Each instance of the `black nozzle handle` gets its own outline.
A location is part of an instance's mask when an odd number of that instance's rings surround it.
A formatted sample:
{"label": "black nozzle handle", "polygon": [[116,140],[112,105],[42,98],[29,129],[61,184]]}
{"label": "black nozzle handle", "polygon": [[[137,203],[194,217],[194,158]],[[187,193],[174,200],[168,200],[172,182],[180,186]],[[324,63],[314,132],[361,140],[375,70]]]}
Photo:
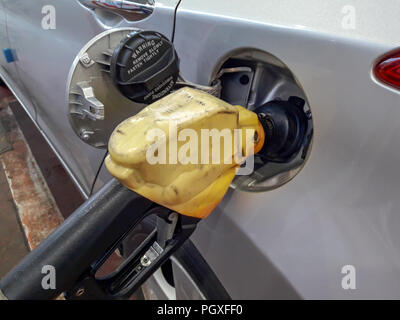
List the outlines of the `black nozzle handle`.
{"label": "black nozzle handle", "polygon": [[[113,179],[86,201],[47,238],[36,248],[30,253],[16,266],[0,280],[0,296],[7,299],[51,299],[56,297],[61,293],[71,288],[85,271],[89,269],[90,264],[100,257],[119,237],[141,221],[152,204],[151,201],[122,186],[116,179]],[[53,267],[55,272],[55,289],[42,285],[42,281],[46,274],[47,266]]]}

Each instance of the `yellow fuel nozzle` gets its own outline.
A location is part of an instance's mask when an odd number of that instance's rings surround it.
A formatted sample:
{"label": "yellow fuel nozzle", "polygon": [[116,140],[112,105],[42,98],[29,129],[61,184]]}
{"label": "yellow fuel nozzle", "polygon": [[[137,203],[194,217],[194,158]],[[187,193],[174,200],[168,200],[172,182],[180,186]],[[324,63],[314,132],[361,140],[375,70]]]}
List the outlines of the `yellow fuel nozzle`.
{"label": "yellow fuel nozzle", "polygon": [[265,137],[263,128],[256,114],[240,106],[233,106],[202,91],[189,88],[182,88],[144,108],[141,112],[118,125],[112,134],[108,144],[109,154],[104,162],[110,173],[124,185],[141,195],[159,204],[182,214],[198,218],[206,218],[222,199],[242,162],[247,157],[261,150]]}

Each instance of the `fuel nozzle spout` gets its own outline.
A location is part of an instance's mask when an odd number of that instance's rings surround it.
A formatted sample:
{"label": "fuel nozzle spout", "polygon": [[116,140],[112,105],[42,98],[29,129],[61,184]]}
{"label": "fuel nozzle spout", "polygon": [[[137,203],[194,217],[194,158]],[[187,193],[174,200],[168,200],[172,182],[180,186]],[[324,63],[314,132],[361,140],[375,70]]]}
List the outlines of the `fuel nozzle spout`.
{"label": "fuel nozzle spout", "polygon": [[281,100],[276,100],[270,101],[259,107],[255,111],[264,129],[265,135],[265,142],[262,148],[258,153],[264,160],[274,162],[285,162],[290,160],[300,149],[304,140],[307,131],[308,121],[307,114],[304,109],[305,101],[299,97],[291,96],[287,101]]}

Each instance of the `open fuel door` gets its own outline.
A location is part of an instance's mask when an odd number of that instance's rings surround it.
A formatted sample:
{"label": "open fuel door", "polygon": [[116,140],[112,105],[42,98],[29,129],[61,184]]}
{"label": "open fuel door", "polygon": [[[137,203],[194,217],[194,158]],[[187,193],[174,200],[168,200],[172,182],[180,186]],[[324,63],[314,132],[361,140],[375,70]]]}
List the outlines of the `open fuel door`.
{"label": "open fuel door", "polygon": [[[50,2],[43,0],[34,1],[24,0],[5,0],[4,4],[7,11],[7,23],[10,46],[16,54],[17,59],[13,64],[17,66],[19,78],[25,88],[20,88],[37,111],[37,121],[46,136],[85,195],[89,195],[94,178],[104,156],[104,150],[99,150],[85,143],[74,134],[70,127],[68,107],[66,100],[66,84],[71,67],[76,56],[85,45],[105,30],[113,30],[119,28],[153,30],[162,32],[167,38],[171,39],[174,22],[174,15],[178,0],[154,1],[121,1],[116,0],[110,1],[97,0],[93,1],[77,0],[70,1],[56,0]],[[138,108],[133,108],[131,114],[137,113]],[[91,134],[84,131],[83,135],[87,136]]]}

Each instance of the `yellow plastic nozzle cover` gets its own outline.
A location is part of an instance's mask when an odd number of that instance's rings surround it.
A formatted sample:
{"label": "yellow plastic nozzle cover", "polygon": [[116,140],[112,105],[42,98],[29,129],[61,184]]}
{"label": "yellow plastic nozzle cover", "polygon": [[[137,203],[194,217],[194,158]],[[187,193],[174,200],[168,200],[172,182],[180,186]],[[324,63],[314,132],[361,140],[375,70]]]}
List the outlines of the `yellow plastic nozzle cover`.
{"label": "yellow plastic nozzle cover", "polygon": [[184,215],[205,219],[223,198],[241,163],[234,159],[247,157],[259,151],[264,144],[264,132],[256,114],[240,106],[233,106],[217,98],[199,90],[188,88],[182,88],[146,107],[141,112],[119,124],[112,134],[108,144],[109,154],[104,162],[110,173],[124,185],[139,194],[159,204]]}

